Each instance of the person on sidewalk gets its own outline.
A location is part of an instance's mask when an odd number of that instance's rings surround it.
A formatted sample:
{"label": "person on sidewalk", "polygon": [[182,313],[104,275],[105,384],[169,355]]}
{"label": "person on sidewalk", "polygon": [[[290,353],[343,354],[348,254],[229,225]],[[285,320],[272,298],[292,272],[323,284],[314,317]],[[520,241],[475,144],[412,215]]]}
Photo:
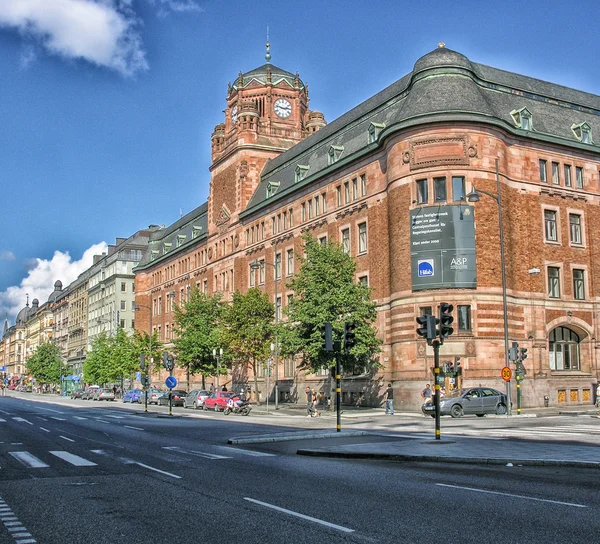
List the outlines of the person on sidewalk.
{"label": "person on sidewalk", "polygon": [[600,411],[600,383],[598,383],[596,391],[596,409],[597,407]]}
{"label": "person on sidewalk", "polygon": [[424,404],[431,403],[432,401],[432,391],[430,385],[431,384],[426,384],[425,388],[424,389],[421,393],[422,399],[423,397],[423,402]]}
{"label": "person on sidewalk", "polygon": [[305,391],[307,398],[307,417],[311,417],[313,410],[313,394],[311,388],[307,386],[305,390]]}
{"label": "person on sidewalk", "polygon": [[391,383],[388,383],[388,386],[385,392],[386,407],[385,412],[386,415],[391,414],[389,415],[394,415],[394,407],[393,403],[394,397],[394,392]]}

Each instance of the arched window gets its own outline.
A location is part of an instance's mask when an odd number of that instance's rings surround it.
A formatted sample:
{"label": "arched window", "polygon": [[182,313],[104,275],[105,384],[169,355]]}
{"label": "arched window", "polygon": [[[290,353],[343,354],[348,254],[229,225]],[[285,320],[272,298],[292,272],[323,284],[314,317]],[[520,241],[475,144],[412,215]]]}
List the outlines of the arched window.
{"label": "arched window", "polygon": [[551,370],[580,370],[579,351],[579,346],[580,338],[575,332],[565,327],[557,327],[550,333],[549,342],[549,366]]}

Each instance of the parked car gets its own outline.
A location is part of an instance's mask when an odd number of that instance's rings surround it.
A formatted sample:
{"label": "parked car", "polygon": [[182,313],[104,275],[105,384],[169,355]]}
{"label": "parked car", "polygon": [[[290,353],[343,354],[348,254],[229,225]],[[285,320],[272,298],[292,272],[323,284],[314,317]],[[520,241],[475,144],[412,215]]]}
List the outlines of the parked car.
{"label": "parked car", "polygon": [[[184,406],[184,399],[188,393],[183,390],[172,390],[172,406]],[[168,391],[159,396],[157,404],[160,405],[169,405],[169,393]]]}
{"label": "parked car", "polygon": [[[148,404],[158,404],[158,398],[165,392],[161,390],[156,388],[150,388],[148,391]],[[145,394],[142,390],[142,393],[140,397],[140,402],[144,403],[145,401]]]}
{"label": "parked car", "polygon": [[205,401],[211,393],[207,392],[209,391],[197,389],[190,391],[184,399],[183,408],[189,408],[198,409],[203,407]]}
{"label": "parked car", "polygon": [[70,392],[70,398],[73,399],[81,399],[84,392],[84,390],[80,389],[75,389]]}
{"label": "parked car", "polygon": [[205,401],[203,405],[203,409],[206,410],[212,409],[216,411],[223,411],[227,405],[227,402],[232,395],[232,392],[226,392],[218,391],[212,393]]}
{"label": "parked car", "polygon": [[[492,388],[480,387],[476,388],[468,388],[455,390],[440,399],[440,415],[449,415],[454,418],[462,417],[464,415],[475,415],[482,417],[487,414],[494,414],[503,415],[507,413],[507,399],[505,394]],[[423,404],[423,413],[435,416],[435,408],[434,403]]]}
{"label": "parked car", "polygon": [[93,393],[92,400],[96,401],[100,401],[104,400],[109,401],[115,401],[115,395],[112,389],[104,388],[99,388]]}
{"label": "parked car", "polygon": [[124,394],[122,401],[124,403],[130,402],[131,403],[141,403],[143,398],[143,390],[139,389],[131,389]]}
{"label": "parked car", "polygon": [[82,400],[91,400],[93,395],[96,390],[100,389],[100,386],[88,386],[84,391],[81,396]]}

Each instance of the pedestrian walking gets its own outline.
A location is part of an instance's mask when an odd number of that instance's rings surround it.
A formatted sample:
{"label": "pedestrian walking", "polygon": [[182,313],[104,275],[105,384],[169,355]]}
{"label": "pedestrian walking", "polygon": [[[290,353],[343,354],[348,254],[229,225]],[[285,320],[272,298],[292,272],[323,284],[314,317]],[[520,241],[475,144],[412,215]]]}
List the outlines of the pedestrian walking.
{"label": "pedestrian walking", "polygon": [[596,406],[599,410],[600,408],[600,383],[598,383],[596,391]]}
{"label": "pedestrian walking", "polygon": [[5,396],[5,387],[6,387],[4,383],[2,383],[0,384],[1,394],[3,396]]}
{"label": "pedestrian walking", "polygon": [[431,384],[427,384],[421,393],[423,400],[423,404],[430,403],[431,403],[432,399],[432,391],[430,385]]}
{"label": "pedestrian walking", "polygon": [[311,388],[307,386],[305,390],[306,395],[307,399],[307,417],[311,417],[313,410],[313,401],[314,403],[313,394]]}
{"label": "pedestrian walking", "polygon": [[385,413],[386,415],[391,414],[389,415],[394,415],[394,407],[393,403],[394,397],[394,392],[391,383],[388,383],[388,386],[385,392],[386,408]]}

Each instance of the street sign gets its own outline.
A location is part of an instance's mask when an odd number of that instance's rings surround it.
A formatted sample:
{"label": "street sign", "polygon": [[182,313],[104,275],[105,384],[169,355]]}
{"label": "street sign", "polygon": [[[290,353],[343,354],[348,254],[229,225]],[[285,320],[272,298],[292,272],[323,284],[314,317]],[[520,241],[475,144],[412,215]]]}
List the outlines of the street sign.
{"label": "street sign", "polygon": [[80,381],[80,376],[76,375],[73,375],[72,377],[72,381],[76,383]]}
{"label": "street sign", "polygon": [[0,372],[6,372],[7,368],[6,366],[0,366]]}
{"label": "street sign", "polygon": [[501,372],[501,376],[503,380],[507,382],[511,380],[512,375],[512,371],[509,366],[504,366]]}
{"label": "street sign", "polygon": [[176,387],[178,382],[177,383],[177,379],[174,376],[170,376],[166,378],[165,383],[166,387],[170,389],[172,389]]}

